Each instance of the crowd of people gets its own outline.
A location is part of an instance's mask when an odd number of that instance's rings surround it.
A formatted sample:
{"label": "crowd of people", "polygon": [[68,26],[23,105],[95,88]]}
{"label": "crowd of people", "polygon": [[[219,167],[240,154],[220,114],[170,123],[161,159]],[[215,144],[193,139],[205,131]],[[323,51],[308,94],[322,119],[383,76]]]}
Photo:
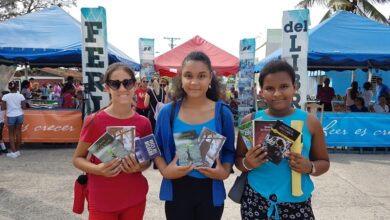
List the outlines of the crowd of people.
{"label": "crowd of people", "polygon": [[[228,104],[221,100],[220,84],[213,70],[209,57],[202,52],[192,52],[183,61],[181,71],[173,81],[170,92],[164,90],[169,81],[154,79],[151,88],[147,88],[148,80],[143,77],[138,87],[133,71],[123,64],[113,64],[109,66],[104,77],[105,89],[111,96],[111,102],[108,106],[89,116],[83,124],[80,139],[73,157],[74,166],[88,174],[88,203],[89,219],[142,219],[147,203],[148,182],[141,172],[149,167],[152,161],[144,163],[138,163],[133,154],[104,163],[94,156],[88,157],[88,149],[105,131],[106,126],[136,126],[136,136],[141,137],[154,133],[161,155],[153,161],[163,178],[159,198],[165,202],[165,215],[168,220],[188,219],[199,220],[204,219],[213,220],[221,219],[224,209],[226,194],[223,180],[229,177],[234,165],[243,172],[249,172],[248,180],[241,202],[241,215],[243,219],[290,219],[290,215],[297,219],[314,219],[311,203],[311,196],[314,186],[310,177],[322,175],[329,169],[329,159],[326,151],[324,135],[319,120],[305,112],[291,107],[295,89],[295,71],[286,61],[275,61],[266,65],[260,76],[259,84],[264,90],[263,95],[269,104],[268,109],[257,112],[254,118],[277,119],[288,123],[292,120],[303,120],[303,154],[290,153],[280,166],[271,165],[266,159],[267,151],[261,146],[247,147],[243,145],[241,136],[235,137],[233,115]],[[190,130],[198,135],[204,127],[223,135],[226,140],[212,167],[198,167],[193,164],[180,166],[173,135]],[[304,182],[302,190],[305,194],[295,198],[291,194],[291,170],[301,173]],[[153,130],[150,112],[158,113]],[[157,110],[158,104],[168,101],[172,101],[162,106],[161,110]],[[145,112],[149,105],[152,110]],[[132,96],[138,96],[135,102]],[[244,120],[249,120],[250,116],[246,116]]]}
{"label": "crowd of people", "polygon": [[[346,91],[346,94],[343,98],[345,107],[344,111],[353,112],[368,112],[385,113],[389,113],[390,99],[390,90],[388,86],[384,84],[381,77],[376,77],[376,86],[374,89],[371,82],[366,82],[363,84],[363,88],[361,91],[357,81],[353,81],[350,86]],[[318,87],[317,98],[320,103],[324,105],[324,111],[334,111],[332,104],[336,97],[335,92],[333,88],[329,86],[330,82],[329,78],[326,78],[323,83],[325,85],[321,85]]]}

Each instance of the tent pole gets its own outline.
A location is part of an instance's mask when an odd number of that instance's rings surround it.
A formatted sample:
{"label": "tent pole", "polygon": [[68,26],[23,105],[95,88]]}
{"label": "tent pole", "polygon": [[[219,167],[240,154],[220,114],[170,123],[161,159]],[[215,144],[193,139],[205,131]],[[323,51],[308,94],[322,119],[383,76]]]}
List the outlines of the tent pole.
{"label": "tent pole", "polygon": [[356,76],[355,71],[356,70],[351,70],[352,75],[351,76],[351,82],[355,81]]}
{"label": "tent pole", "polygon": [[372,69],[370,69],[372,68],[368,69],[368,77],[367,81],[370,82],[371,82],[372,78]]}
{"label": "tent pole", "polygon": [[28,80],[28,69],[27,71],[28,66],[26,62],[25,65],[24,72],[25,80]]}

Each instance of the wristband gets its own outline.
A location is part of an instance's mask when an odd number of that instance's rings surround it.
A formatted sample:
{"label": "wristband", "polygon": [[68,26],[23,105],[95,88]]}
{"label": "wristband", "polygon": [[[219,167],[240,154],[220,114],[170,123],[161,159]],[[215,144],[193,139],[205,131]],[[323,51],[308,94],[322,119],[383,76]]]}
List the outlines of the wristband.
{"label": "wristband", "polygon": [[245,164],[245,159],[247,158],[243,157],[242,162],[242,164],[245,169],[249,171],[250,171],[254,168],[248,168]]}

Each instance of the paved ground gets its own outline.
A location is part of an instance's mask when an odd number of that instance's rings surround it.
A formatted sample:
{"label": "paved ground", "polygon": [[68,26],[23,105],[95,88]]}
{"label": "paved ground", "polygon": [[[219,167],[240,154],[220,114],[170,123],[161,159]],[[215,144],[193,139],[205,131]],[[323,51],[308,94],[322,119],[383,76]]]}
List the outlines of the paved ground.
{"label": "paved ground", "polygon": [[[87,219],[86,214],[80,216],[72,213],[73,185],[75,179],[79,172],[71,165],[71,159],[73,152],[73,148],[52,148],[28,149],[22,151],[22,156],[16,160],[6,158],[4,155],[0,156],[0,220],[54,220]],[[356,220],[360,219],[369,220],[381,220],[390,219],[390,155],[331,154],[331,169],[327,174],[314,179],[316,186],[312,201],[317,219],[322,220],[331,220],[335,219],[348,220]],[[150,169],[144,173],[148,179],[150,187],[145,217],[148,220],[155,220],[164,219],[164,211],[163,204],[158,198],[158,194],[161,177],[157,171]],[[228,220],[240,219],[239,206],[227,199],[223,219]],[[230,188],[235,178],[235,174],[226,181],[226,189]]]}

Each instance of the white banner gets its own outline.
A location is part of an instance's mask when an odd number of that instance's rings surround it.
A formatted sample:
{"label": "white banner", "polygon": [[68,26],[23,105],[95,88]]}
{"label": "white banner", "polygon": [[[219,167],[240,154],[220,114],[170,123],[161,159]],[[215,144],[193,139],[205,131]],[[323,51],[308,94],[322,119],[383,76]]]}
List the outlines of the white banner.
{"label": "white banner", "polygon": [[81,10],[82,18],[81,16],[82,38],[82,65],[83,83],[85,86],[86,99],[90,101],[86,101],[86,113],[95,112],[109,103],[109,96],[104,90],[103,84],[101,80],[108,66],[107,38],[106,17],[106,13],[104,7],[100,7],[96,8],[82,8]]}
{"label": "white banner", "polygon": [[307,100],[309,78],[307,72],[307,64],[308,42],[308,27],[310,23],[309,16],[309,9],[304,9],[302,10],[298,10],[284,11],[283,16],[282,44],[282,59],[284,59],[288,62],[293,66],[296,73],[296,80],[297,92],[294,97],[293,103],[295,108],[303,108],[304,104]]}
{"label": "white banner", "polygon": [[141,78],[145,76],[146,76],[148,80],[151,80],[155,72],[154,65],[154,39],[139,38],[139,49],[140,57],[141,71],[140,69]]}

